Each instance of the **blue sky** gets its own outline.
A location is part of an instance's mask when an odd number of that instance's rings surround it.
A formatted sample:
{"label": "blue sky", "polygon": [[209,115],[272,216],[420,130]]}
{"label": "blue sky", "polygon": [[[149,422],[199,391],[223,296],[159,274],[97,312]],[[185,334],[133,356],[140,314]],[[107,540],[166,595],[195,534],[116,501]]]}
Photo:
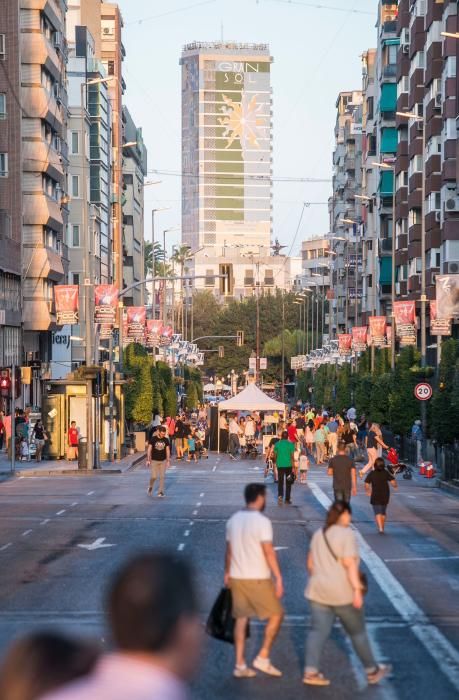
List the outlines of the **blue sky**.
{"label": "blue sky", "polygon": [[[179,172],[181,167],[181,120],[179,56],[183,45],[194,40],[209,41],[220,39],[222,31],[225,39],[243,42],[268,42],[274,59],[272,71],[274,122],[274,178],[281,177],[330,179],[336,97],[339,91],[361,88],[361,53],[376,44],[377,0],[197,0],[118,0],[124,19],[123,40],[127,54],[124,64],[124,73],[127,89],[125,100],[137,125],[142,126],[148,152],[149,168]],[[297,255],[301,240],[328,232],[327,199],[331,192],[331,183],[274,183],[274,234]],[[148,179],[161,179],[162,183],[145,189],[145,235],[150,236],[151,208],[170,207],[168,211],[156,215],[156,229],[180,227],[180,177],[150,174]],[[306,208],[295,243],[294,239],[304,202],[318,202]],[[168,236],[169,246],[178,241],[181,234],[177,231]]]}

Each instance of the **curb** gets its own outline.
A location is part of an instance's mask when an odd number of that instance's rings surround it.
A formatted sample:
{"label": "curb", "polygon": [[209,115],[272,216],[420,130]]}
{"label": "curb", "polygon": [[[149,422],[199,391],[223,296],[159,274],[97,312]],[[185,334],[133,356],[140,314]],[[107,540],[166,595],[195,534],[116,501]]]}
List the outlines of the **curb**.
{"label": "curb", "polygon": [[451,495],[459,496],[459,486],[455,486],[454,484],[438,479],[437,482],[438,487]]}
{"label": "curb", "polygon": [[139,463],[145,459],[145,453],[143,453],[136,457],[130,464],[123,468],[105,468],[89,470],[87,469],[65,469],[43,470],[17,470],[14,472],[14,476],[23,478],[32,477],[61,477],[59,476],[86,477],[88,476],[93,477],[103,475],[111,476],[112,475],[119,475],[131,470]]}

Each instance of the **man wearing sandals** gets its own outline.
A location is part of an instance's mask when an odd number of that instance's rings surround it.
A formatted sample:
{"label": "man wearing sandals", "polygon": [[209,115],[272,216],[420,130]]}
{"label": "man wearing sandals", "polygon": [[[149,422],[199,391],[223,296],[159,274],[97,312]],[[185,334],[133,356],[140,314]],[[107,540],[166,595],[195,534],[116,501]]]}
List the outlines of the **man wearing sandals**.
{"label": "man wearing sandals", "polygon": [[[284,613],[280,600],[283,595],[283,582],[273,544],[273,531],[271,521],[263,514],[266,504],[266,487],[262,484],[248,484],[245,489],[246,508],[234,514],[228,521],[226,531],[226,550],[224,583],[232,591],[233,616],[236,620],[234,633],[235,643],[236,662],[233,674],[235,678],[251,678],[257,675],[254,669],[274,677],[281,677],[283,673],[270,662],[270,652],[281,625]],[[256,617],[262,620],[268,619],[261,649],[253,662],[253,669],[247,666],[245,658],[245,646],[247,625],[249,617]]]}

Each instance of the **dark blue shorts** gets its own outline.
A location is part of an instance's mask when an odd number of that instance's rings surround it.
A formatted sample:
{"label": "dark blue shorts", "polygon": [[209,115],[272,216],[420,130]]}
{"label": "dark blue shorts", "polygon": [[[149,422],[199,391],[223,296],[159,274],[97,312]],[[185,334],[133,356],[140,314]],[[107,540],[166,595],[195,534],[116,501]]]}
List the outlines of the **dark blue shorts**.
{"label": "dark blue shorts", "polygon": [[386,515],[387,504],[385,505],[377,504],[372,505],[375,516],[376,515]]}

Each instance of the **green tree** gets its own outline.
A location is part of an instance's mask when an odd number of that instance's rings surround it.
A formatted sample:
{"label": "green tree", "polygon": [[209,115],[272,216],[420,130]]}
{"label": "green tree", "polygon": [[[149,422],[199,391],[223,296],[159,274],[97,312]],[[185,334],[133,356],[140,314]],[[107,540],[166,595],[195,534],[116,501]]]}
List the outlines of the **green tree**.
{"label": "green tree", "polygon": [[195,382],[190,380],[187,385],[187,395],[186,404],[188,410],[193,410],[197,408],[198,404],[198,394]]}
{"label": "green tree", "polygon": [[351,381],[350,379],[351,375],[350,364],[346,362],[340,369],[338,376],[336,390],[336,399],[337,409],[340,411],[350,406],[352,402],[351,389]]}
{"label": "green tree", "polygon": [[458,371],[459,342],[452,338],[442,343],[442,354],[439,369],[439,385],[433,396],[431,410],[432,435],[440,445],[449,444],[459,437],[458,421],[454,419],[457,415],[459,402]]}
{"label": "green tree", "polygon": [[166,394],[164,401],[164,415],[166,416],[175,417],[177,410],[177,394],[174,383],[167,387]]}
{"label": "green tree", "polygon": [[[145,277],[152,275],[153,269],[153,247],[151,241],[145,241],[144,248],[144,269]],[[159,276],[159,264],[164,263],[165,259],[165,252],[159,243],[155,241],[154,248],[155,270],[155,274]]]}
{"label": "green tree", "polygon": [[409,431],[415,420],[420,417],[420,407],[419,403],[414,395],[414,388],[418,380],[412,370],[415,366],[419,356],[414,346],[410,346],[401,349],[392,378],[391,390],[388,399],[388,421],[393,431],[398,434],[404,435]]}
{"label": "green tree", "polygon": [[140,364],[138,378],[138,384],[139,388],[132,410],[132,420],[138,423],[150,424],[152,413],[152,397],[151,362],[149,358],[145,357],[140,360]]}
{"label": "green tree", "polygon": [[375,422],[383,424],[388,422],[388,397],[392,386],[391,375],[387,373],[374,378],[372,384],[370,400],[370,407],[369,418]]}
{"label": "green tree", "polygon": [[162,379],[158,368],[152,365],[151,368],[152,396],[151,404],[152,408],[152,413],[162,415],[163,413]]}

